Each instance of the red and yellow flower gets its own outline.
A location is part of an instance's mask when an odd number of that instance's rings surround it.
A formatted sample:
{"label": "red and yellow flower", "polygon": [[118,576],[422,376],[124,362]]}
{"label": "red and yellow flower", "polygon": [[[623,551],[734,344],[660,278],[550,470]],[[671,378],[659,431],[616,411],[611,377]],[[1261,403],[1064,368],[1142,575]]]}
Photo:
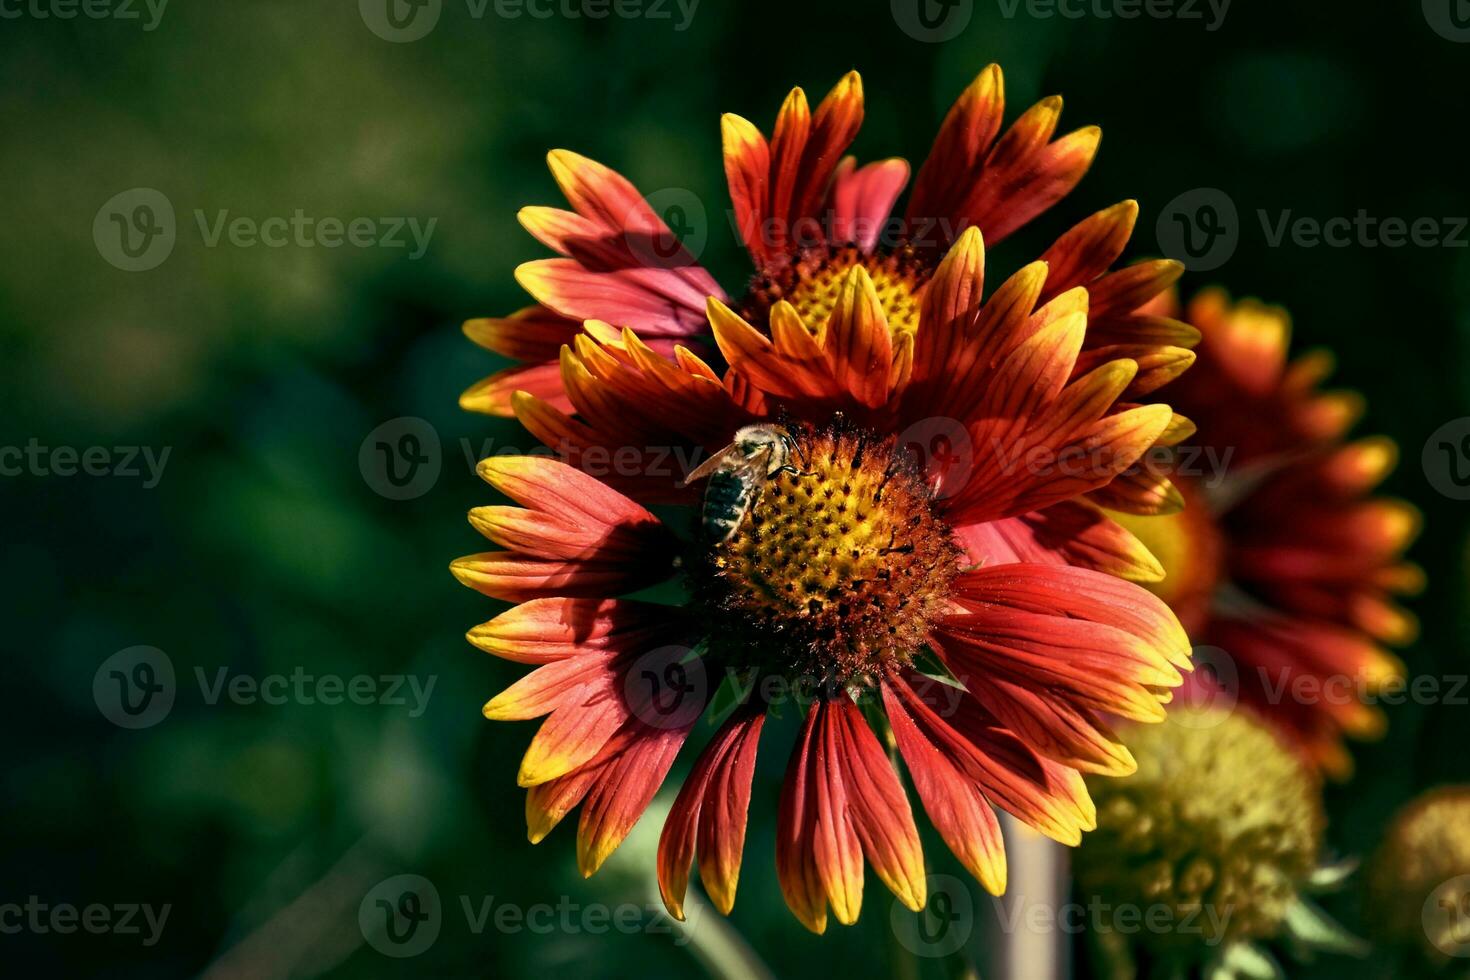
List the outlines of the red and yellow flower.
{"label": "red and yellow flower", "polygon": [[[901,220],[889,220],[908,168],[896,159],[860,167],[842,154],[862,121],[861,83],[851,74],[811,113],[799,89],[784,102],[771,140],[739,117],[725,117],[726,168],[739,227],[758,271],[742,297],[725,295],[624,178],[584,158],[554,152],[551,167],[575,210],[529,209],[522,222],[562,257],[523,265],[518,278],[542,305],[500,321],[472,321],[467,332],[490,347],[532,362],[472,388],[466,406],[514,413],[557,457],[488,458],[479,472],[519,506],[476,508],[470,521],[500,548],[454,562],[461,582],[516,606],[468,634],[478,648],[537,668],[485,706],[493,720],[545,718],[520,767],[533,842],[580,804],[578,862],[591,875],[634,825],[721,683],[736,691],[735,706],[695,762],[664,827],[657,868],[666,905],[679,916],[695,855],[708,894],[723,912],[734,903],[759,735],[778,692],[800,689],[804,720],[779,803],[776,865],[788,905],[811,930],[858,917],[865,860],[905,904],[923,906],[925,873],[910,803],[887,751],[897,750],[939,835],[988,890],[1004,889],[1005,861],[995,806],[1069,845],[1096,822],[1081,773],[1129,773],[1135,764],[1105,718],[1157,721],[1189,663],[1189,643],[1169,607],[1138,585],[1163,571],[1138,540],[1101,510],[1157,514],[1179,503],[1168,477],[1135,465],[1144,452],[1187,435],[1191,426],[1164,405],[1135,402],[1189,366],[1194,330],[1143,308],[1178,277],[1177,264],[1147,261],[1112,272],[1137,216],[1131,201],[1095,214],[984,296],[986,248],[1067,194],[1089,165],[1098,137],[1090,128],[1053,140],[1060,100],[1042,101],[1000,136],[1001,76],[988,68],[949,112]],[[702,488],[680,478],[748,425],[778,426],[793,447],[788,465],[750,476],[749,506],[727,536],[660,521],[645,506],[699,503]],[[689,600],[679,607],[628,596],[671,578],[686,584]],[[724,363],[714,366],[685,345],[707,330]]]}
{"label": "red and yellow flower", "polygon": [[[1384,648],[1412,640],[1417,622],[1391,598],[1420,588],[1423,573],[1401,557],[1420,527],[1418,512],[1405,502],[1370,495],[1397,462],[1396,446],[1387,438],[1344,439],[1363,411],[1359,395],[1318,388],[1332,370],[1331,356],[1320,350],[1289,361],[1290,319],[1285,310],[1252,300],[1232,302],[1224,292],[1213,288],[1194,297],[1185,317],[1202,331],[1201,358],[1185,382],[1170,389],[1170,401],[1197,424],[1198,432],[1176,451],[1172,474],[1189,507],[1170,517],[1123,521],[1145,540],[1169,573],[1151,588],[1170,603],[1196,642],[1221,649],[1230,660],[1228,683],[1242,702],[1284,730],[1325,772],[1344,778],[1352,769],[1342,736],[1365,738],[1380,735],[1386,723],[1382,711],[1366,702],[1387,683],[1402,680],[1403,665]],[[1156,305],[1171,313],[1172,299]]]}

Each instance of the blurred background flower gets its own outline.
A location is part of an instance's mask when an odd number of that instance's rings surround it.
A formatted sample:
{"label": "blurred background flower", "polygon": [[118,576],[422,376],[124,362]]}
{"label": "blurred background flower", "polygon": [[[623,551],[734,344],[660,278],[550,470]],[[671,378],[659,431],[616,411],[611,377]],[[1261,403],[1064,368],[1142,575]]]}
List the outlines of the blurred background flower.
{"label": "blurred background flower", "polygon": [[1077,898],[1099,909],[1090,935],[1099,973],[1114,980],[1145,976],[1280,978],[1287,975],[1279,957],[1281,947],[1303,959],[1321,951],[1362,956],[1368,946],[1330,919],[1311,899],[1311,893],[1337,888],[1355,864],[1327,861],[1320,783],[1304,760],[1283,738],[1246,713],[1218,708],[1179,707],[1161,727],[1126,732],[1140,767],[1134,775],[1115,781],[1088,780],[1098,806],[1098,830],[1086,837],[1075,858]]}

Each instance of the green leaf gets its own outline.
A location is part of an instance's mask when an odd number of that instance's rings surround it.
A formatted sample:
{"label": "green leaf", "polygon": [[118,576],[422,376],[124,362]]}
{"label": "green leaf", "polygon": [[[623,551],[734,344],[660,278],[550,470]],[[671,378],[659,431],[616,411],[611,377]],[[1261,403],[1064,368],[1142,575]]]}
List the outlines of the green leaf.
{"label": "green leaf", "polygon": [[1206,980],[1286,980],[1286,975],[1276,960],[1263,950],[1247,942],[1235,942],[1224,948],[1214,961],[1205,969]]}
{"label": "green leaf", "polygon": [[1308,891],[1314,893],[1325,893],[1339,890],[1359,867],[1360,863],[1359,858],[1350,856],[1320,866],[1312,872],[1306,881],[1305,886]]}
{"label": "green leaf", "polygon": [[1348,931],[1315,905],[1298,897],[1288,908],[1285,920],[1285,925],[1288,937],[1307,951],[1322,951],[1360,957],[1367,955],[1370,949],[1369,944]]}
{"label": "green leaf", "polygon": [[754,685],[753,678],[742,678],[734,671],[726,671],[712,698],[707,714],[707,721],[712,727],[721,724],[735,708],[748,696]]}

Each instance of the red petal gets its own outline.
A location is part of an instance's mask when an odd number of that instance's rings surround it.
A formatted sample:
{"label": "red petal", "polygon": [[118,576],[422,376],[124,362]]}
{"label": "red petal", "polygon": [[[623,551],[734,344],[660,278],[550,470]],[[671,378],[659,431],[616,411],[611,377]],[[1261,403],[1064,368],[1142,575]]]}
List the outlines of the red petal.
{"label": "red petal", "polygon": [[466,638],[481,650],[506,659],[524,663],[547,663],[587,653],[620,652],[655,648],[671,641],[686,629],[679,608],[624,599],[594,598],[576,599],[560,597],[529,600],[472,629]]}
{"label": "red petal", "polygon": [[925,705],[917,702],[911,710],[905,703],[904,696],[913,697],[905,681],[894,678],[883,685],[884,704],[897,744],[932,823],[955,855],[992,895],[1003,894],[1006,884],[1006,861],[999,823],[979,784],[966,770],[970,749]]}
{"label": "red petal", "polygon": [[552,361],[508,368],[478,382],[460,395],[459,404],[464,410],[505,417],[514,416],[514,397],[517,392],[527,392],[562,410],[571,410],[571,404],[564,391],[559,363]]}
{"label": "red petal", "polygon": [[727,915],[733,907],[743,848],[758,741],[765,717],[763,706],[739,708],[704,749],[671,808],[659,843],[658,874],[661,895],[671,915],[681,920],[690,867],[698,844],[701,877],[716,908]]}
{"label": "red petal", "polygon": [[910,176],[907,161],[897,158],[871,163],[856,169],[854,160],[849,156],[840,164],[835,175],[831,203],[831,241],[836,244],[854,243],[865,253],[872,252],[892,214],[893,205]]}

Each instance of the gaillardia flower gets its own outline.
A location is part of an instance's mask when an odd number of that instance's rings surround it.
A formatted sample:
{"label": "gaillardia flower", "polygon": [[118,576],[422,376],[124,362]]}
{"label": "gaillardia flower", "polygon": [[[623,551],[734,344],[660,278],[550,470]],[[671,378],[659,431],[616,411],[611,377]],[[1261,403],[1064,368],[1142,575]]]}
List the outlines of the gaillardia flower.
{"label": "gaillardia flower", "polygon": [[[816,330],[827,317],[850,268],[865,268],[891,324],[893,350],[908,351],[919,311],[919,292],[945,253],[967,228],[977,228],[992,247],[1063,198],[1082,178],[1097,151],[1101,131],[1089,126],[1054,139],[1063,101],[1053,96],[1034,105],[1001,134],[1004,105],[1002,72],[991,64],[950,108],[901,216],[892,210],[910,175],[908,162],[894,158],[859,166],[843,153],[858,133],[864,114],[861,78],[853,71],[812,111],[801,88],[794,89],[780,108],[772,138],[738,115],[726,114],[721,122],[725,167],[735,222],[756,270],[748,289],[734,302],[629,181],[604,165],[563,149],[548,154],[549,169],[573,210],[531,205],[518,214],[523,227],[559,256],[524,263],[515,276],[537,303],[506,317],[469,320],[464,329],[473,342],[522,364],[490,376],[463,393],[460,405],[472,411],[511,416],[515,391],[526,391],[568,410],[558,359],[590,318],[633,328],[647,347],[670,359],[675,345],[708,338],[707,301],[715,297],[764,329],[770,308],[785,299]],[[1130,200],[1099,213],[1073,229],[1042,256],[1011,285],[1014,298],[1045,302],[1076,286],[1088,286],[1091,306],[1081,365],[1088,368],[1125,356],[1140,367],[1127,392],[1132,396],[1156,389],[1189,367],[1198,332],[1174,319],[1134,312],[1178,277],[1182,268],[1172,261],[1149,261],[1103,277],[1129,240],[1138,207]]]}
{"label": "gaillardia flower", "polygon": [[1117,780],[1087,780],[1097,802],[1098,827],[1076,852],[1074,863],[1080,897],[1097,910],[1091,937],[1109,976],[1281,977],[1285,975],[1261,943],[1283,941],[1293,953],[1326,950],[1361,955],[1366,947],[1326,916],[1307,896],[1339,886],[1356,866],[1350,862],[1319,866],[1325,823],[1319,777],[1269,729],[1247,713],[1180,706],[1171,711],[1166,724],[1126,733],[1139,764],[1136,773]]}
{"label": "gaillardia flower", "polygon": [[1287,732],[1315,763],[1338,778],[1352,771],[1342,735],[1364,738],[1381,734],[1386,719],[1370,701],[1385,685],[1402,679],[1402,664],[1382,646],[1410,641],[1416,633],[1416,620],[1389,597],[1419,588],[1422,574],[1401,555],[1420,527],[1417,511],[1405,502],[1369,496],[1396,463],[1396,446],[1384,437],[1345,442],[1343,436],[1361,414],[1361,400],[1352,393],[1317,389],[1332,367],[1327,352],[1313,352],[1287,362],[1291,320],[1284,310],[1251,300],[1232,303],[1222,291],[1211,289],[1193,299],[1185,317],[1202,331],[1199,364],[1170,393],[1170,403],[1196,423],[1198,432],[1174,450],[1173,481],[1189,506],[1169,517],[1122,520],[1159,558],[1169,574],[1151,587],[1170,603],[1196,643],[1218,648],[1229,656],[1241,701]]}
{"label": "gaillardia flower", "polygon": [[1458,963],[1460,976],[1468,973],[1466,959],[1470,957],[1470,785],[1438,787],[1410,802],[1394,817],[1370,869],[1368,894],[1371,924],[1381,940],[1410,952],[1421,968],[1406,963],[1399,976],[1422,972],[1422,965],[1444,969]]}
{"label": "gaillardia flower", "polygon": [[[838,159],[861,119],[861,86],[852,74],[811,114],[799,89],[785,103],[770,143],[745,121],[726,117],[726,159],[739,225],[759,269],[747,293],[733,300],[683,256],[650,265],[651,256],[675,254],[668,229],[625,179],[585,159],[553,153],[552,167],[576,211],[535,210],[522,219],[564,257],[522,267],[520,278],[545,306],[468,331],[526,354],[559,352],[557,364],[517,368],[466,397],[470,405],[498,411],[500,397],[555,455],[485,459],[481,475],[520,506],[478,507],[470,521],[503,550],[462,557],[452,568],[463,583],[516,606],[468,634],[481,650],[538,667],[485,706],[487,718],[545,718],[520,767],[531,839],[537,841],[579,803],[578,862],[589,876],[631,830],[710,702],[729,700],[721,725],[695,761],[663,828],[657,868],[664,901],[680,917],[692,863],[722,912],[734,904],[758,741],[769,709],[794,699],[804,716],[779,803],[776,864],[787,904],[812,931],[858,917],[866,862],[908,907],[925,904],[925,874],[914,817],[889,751],[900,755],[939,835],[988,890],[1004,889],[1005,861],[995,806],[1069,845],[1095,824],[1082,773],[1129,773],[1135,763],[1104,719],[1158,721],[1189,663],[1189,644],[1168,606],[1136,584],[1162,572],[1140,543],[1099,509],[1155,514],[1175,497],[1167,479],[1134,467],[1141,454],[1190,430],[1167,406],[1132,403],[1189,364],[1190,327],[1136,311],[1178,277],[1177,265],[1153,262],[1108,272],[1126,244],[1137,211],[1129,202],[1093,216],[985,296],[985,235],[999,238],[1055,201],[1082,175],[1097,137],[1092,130],[1051,142],[1058,102],[1042,102],[999,139],[1000,72],[987,69],[952,110],[916,185],[900,239],[886,245],[863,229],[885,225],[908,169],[898,160],[862,167]],[[918,215],[949,214],[954,241],[918,239]],[[681,606],[632,594],[670,579],[686,587]],[[707,329],[724,364],[712,365],[679,342]]]}

